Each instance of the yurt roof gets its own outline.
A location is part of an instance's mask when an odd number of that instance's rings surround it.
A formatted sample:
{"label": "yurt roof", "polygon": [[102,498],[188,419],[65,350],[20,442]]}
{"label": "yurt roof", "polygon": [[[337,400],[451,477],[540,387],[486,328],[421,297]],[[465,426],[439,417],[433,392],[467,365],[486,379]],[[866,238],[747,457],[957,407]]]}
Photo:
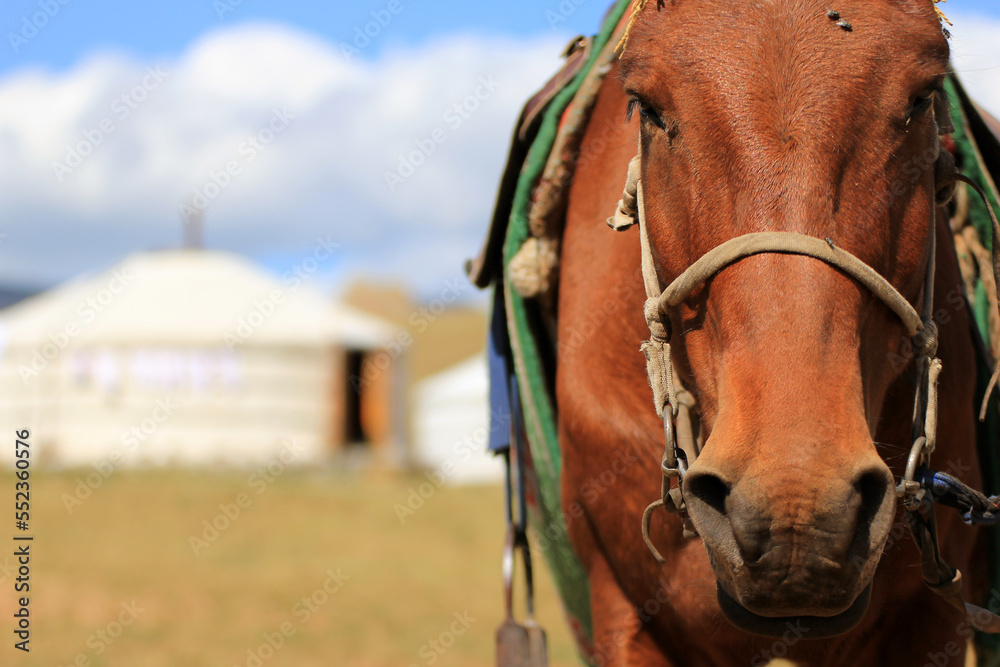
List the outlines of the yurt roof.
{"label": "yurt roof", "polygon": [[396,334],[394,326],[343,305],[337,305],[304,282],[287,284],[248,261],[234,254],[200,250],[176,250],[132,254],[107,271],[78,278],[0,312],[0,336],[7,345],[39,345],[67,333],[71,345],[129,344],[224,345],[234,340],[241,345],[317,345],[336,344],[365,350],[389,342]]}

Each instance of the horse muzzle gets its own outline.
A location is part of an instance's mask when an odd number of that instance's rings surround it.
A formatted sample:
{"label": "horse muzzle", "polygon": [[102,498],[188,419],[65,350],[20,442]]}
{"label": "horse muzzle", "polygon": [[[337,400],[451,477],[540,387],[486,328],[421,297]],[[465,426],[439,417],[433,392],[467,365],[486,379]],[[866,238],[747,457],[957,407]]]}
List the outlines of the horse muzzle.
{"label": "horse muzzle", "polygon": [[718,584],[720,607],[731,622],[745,631],[772,636],[785,632],[788,619],[799,619],[810,629],[809,638],[845,633],[860,620],[868,606],[868,591],[896,510],[891,471],[879,460],[842,479],[806,473],[793,467],[764,476],[755,474],[732,485],[722,473],[712,471],[708,460],[699,459],[686,476],[684,489],[690,517],[704,541]]}

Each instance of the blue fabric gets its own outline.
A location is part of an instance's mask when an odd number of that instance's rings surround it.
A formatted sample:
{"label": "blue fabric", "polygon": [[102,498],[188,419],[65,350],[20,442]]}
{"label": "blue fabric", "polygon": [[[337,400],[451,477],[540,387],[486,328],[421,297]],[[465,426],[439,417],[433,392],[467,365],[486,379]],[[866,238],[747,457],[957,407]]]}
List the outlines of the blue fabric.
{"label": "blue fabric", "polygon": [[490,429],[488,449],[495,454],[507,453],[511,447],[510,436],[511,431],[508,421],[513,414],[511,388],[515,383],[511,382],[512,376],[510,362],[510,347],[503,288],[503,284],[497,284],[494,288],[494,295],[487,349],[490,389],[491,424],[500,425]]}

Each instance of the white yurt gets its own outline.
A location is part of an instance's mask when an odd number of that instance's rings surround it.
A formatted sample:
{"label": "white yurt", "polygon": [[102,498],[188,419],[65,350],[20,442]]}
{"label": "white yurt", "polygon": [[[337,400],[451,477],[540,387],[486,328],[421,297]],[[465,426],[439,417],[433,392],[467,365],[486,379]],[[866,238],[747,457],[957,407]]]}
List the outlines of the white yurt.
{"label": "white yurt", "polygon": [[[190,249],[134,254],[104,273],[83,277],[0,311],[0,426],[8,433],[29,428],[36,461],[60,466],[95,465],[256,465],[280,458],[299,464],[323,462],[351,446],[378,448],[387,459],[402,459],[405,451],[403,415],[394,364],[360,383],[357,372],[366,356],[382,353],[397,334],[391,325],[329,301],[299,277],[278,278],[237,255]],[[0,448],[0,461],[11,459],[13,447]],[[377,431],[377,442],[365,435]]]}
{"label": "white yurt", "polygon": [[414,462],[437,481],[449,484],[495,483],[503,479],[503,461],[486,451],[491,430],[498,428],[509,429],[509,419],[492,419],[489,401],[489,387],[487,365],[485,355],[477,355],[420,382],[414,390]]}

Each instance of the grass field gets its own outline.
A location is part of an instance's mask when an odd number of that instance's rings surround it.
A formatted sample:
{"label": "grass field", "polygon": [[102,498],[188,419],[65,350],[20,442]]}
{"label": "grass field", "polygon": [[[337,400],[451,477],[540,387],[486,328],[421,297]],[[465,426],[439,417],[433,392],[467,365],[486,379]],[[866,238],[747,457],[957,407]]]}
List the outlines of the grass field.
{"label": "grass field", "polygon": [[[168,471],[117,471],[70,511],[65,504],[89,470],[32,475],[31,653],[26,655],[12,647],[11,616],[15,608],[13,547],[0,549],[0,665],[166,667],[231,666],[492,666],[493,633],[502,616],[499,565],[502,534],[502,496],[499,487],[439,489],[402,522],[395,509],[424,478],[354,480],[323,472],[288,471],[268,483],[245,472],[207,473]],[[549,633],[552,666],[576,665],[573,649],[545,569],[538,566],[540,618]],[[0,503],[13,505],[13,476],[0,475]],[[13,524],[1,540],[12,546]],[[206,532],[205,520],[224,529]]]}

